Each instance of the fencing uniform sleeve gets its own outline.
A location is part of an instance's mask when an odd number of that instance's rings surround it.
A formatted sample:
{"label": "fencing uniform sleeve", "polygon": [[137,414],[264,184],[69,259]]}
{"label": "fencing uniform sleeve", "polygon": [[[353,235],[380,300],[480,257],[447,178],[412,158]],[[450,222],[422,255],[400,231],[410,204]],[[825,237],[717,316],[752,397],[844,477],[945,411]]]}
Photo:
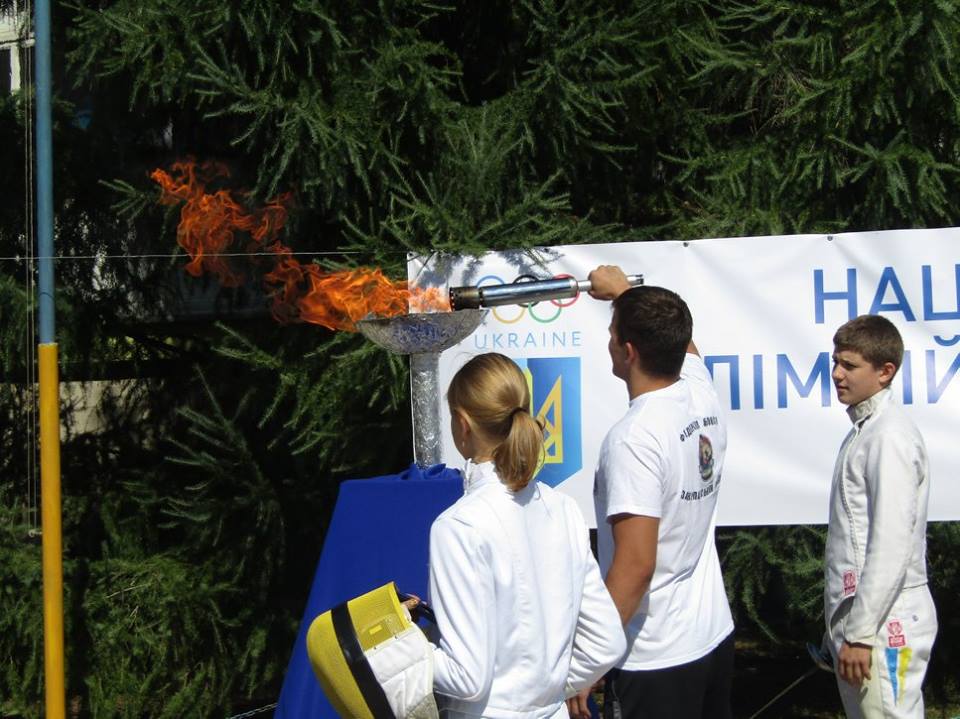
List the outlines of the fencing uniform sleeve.
{"label": "fencing uniform sleeve", "polygon": [[912,545],[918,510],[918,495],[924,475],[924,460],[919,446],[911,437],[888,432],[873,438],[865,469],[869,523],[865,559],[853,604],[844,625],[843,637],[847,642],[871,645],[903,586],[908,564],[915,549]]}
{"label": "fencing uniform sleeve", "polygon": [[493,586],[493,570],[488,546],[482,543],[476,530],[453,517],[440,517],[432,526],[430,536],[430,596],[441,638],[434,650],[434,687],[438,693],[468,701],[475,700],[488,692],[492,682],[496,644],[495,601]]}
{"label": "fencing uniform sleeve", "polygon": [[565,694],[569,697],[590,686],[623,657],[626,650],[626,640],[619,614],[602,579],[598,566],[587,545],[587,568],[580,607],[573,642],[571,661]]}

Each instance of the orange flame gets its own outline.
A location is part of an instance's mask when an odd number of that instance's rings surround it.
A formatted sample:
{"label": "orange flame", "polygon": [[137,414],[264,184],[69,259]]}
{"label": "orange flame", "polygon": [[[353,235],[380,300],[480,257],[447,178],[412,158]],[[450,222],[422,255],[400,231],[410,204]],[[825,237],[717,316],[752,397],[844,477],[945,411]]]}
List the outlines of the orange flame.
{"label": "orange flame", "polygon": [[[192,258],[185,268],[192,276],[199,277],[206,271],[213,272],[224,286],[235,287],[243,284],[245,276],[230,265],[227,255],[235,253],[236,232],[247,233],[259,247],[263,247],[276,241],[276,237],[286,220],[287,211],[285,206],[290,198],[289,193],[270,200],[264,208],[248,212],[226,189],[210,193],[206,191],[206,183],[218,177],[230,177],[226,166],[210,162],[197,165],[193,160],[173,163],[171,175],[157,168],[150,176],[162,186],[160,203],[173,205],[183,201],[177,233],[177,242]],[[249,252],[254,249],[248,246],[244,251]]]}
{"label": "orange flame", "polygon": [[170,174],[158,168],[149,176],[161,186],[160,203],[173,205],[183,201],[177,233],[177,242],[192,258],[184,269],[197,278],[206,271],[215,274],[223,286],[234,287],[244,283],[245,275],[230,264],[227,256],[236,252],[237,232],[253,238],[239,254],[268,250],[275,254],[275,266],[263,276],[273,298],[272,314],[280,322],[306,321],[336,330],[356,331],[355,322],[368,316],[391,317],[409,312],[450,311],[449,301],[439,288],[408,288],[407,282],[390,280],[378,269],[361,268],[327,273],[316,264],[301,264],[277,238],[285,222],[291,195],[286,193],[270,200],[264,208],[249,210],[235,200],[228,190],[207,191],[206,184],[217,178],[229,178],[226,166],[210,162],[198,164],[192,160],[173,163]]}

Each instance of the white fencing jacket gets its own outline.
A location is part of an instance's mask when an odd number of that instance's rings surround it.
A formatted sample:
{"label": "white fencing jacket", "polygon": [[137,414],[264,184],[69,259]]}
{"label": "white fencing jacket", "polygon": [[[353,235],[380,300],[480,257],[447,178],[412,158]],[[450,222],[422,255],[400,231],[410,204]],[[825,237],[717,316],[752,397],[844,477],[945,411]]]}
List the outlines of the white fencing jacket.
{"label": "white fencing jacket", "polygon": [[430,534],[430,594],[441,636],[434,653],[434,684],[443,717],[488,717],[496,719],[541,719],[567,716],[565,698],[590,685],[618,661],[627,648],[618,612],[606,589],[589,546],[588,530],[574,500],[536,481],[514,494],[500,482],[492,463],[468,464],[465,471],[465,495],[436,519]]}
{"label": "white fencing jacket", "polygon": [[851,599],[852,605],[838,630],[843,636],[833,636],[834,642],[849,641],[873,646],[878,632],[902,590],[926,584],[926,528],[929,482],[927,451],[919,431],[900,406],[893,402],[890,389],[885,389],[847,410],[854,425],[840,449],[832,481],[825,567],[825,620],[829,632],[833,617],[844,602]]}

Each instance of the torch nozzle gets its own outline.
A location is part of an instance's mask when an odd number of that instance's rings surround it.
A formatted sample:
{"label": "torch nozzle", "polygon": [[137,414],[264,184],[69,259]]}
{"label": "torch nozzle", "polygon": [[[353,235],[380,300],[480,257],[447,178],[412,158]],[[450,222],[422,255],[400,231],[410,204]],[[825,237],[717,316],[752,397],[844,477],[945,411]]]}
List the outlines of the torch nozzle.
{"label": "torch nozzle", "polygon": [[[482,308],[514,304],[527,304],[540,301],[576,297],[579,293],[591,290],[591,282],[587,280],[577,280],[573,278],[557,278],[540,280],[521,278],[513,283],[481,286],[470,286],[452,287],[449,291],[450,306],[453,310]],[[641,274],[626,276],[632,288],[641,285],[645,282]]]}

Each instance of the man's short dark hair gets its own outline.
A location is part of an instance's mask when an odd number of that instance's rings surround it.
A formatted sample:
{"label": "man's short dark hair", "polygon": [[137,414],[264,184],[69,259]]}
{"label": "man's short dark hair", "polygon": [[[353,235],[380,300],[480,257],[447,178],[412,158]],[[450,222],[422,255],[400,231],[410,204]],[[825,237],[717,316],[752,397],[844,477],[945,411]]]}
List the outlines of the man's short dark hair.
{"label": "man's short dark hair", "polygon": [[640,367],[648,374],[659,377],[675,377],[679,375],[692,334],[692,318],[686,303],[678,294],[664,288],[651,286],[640,286],[625,291],[613,301],[614,316],[613,325],[617,339],[621,344],[630,342],[638,354]]}
{"label": "man's short dark hair", "polygon": [[858,353],[876,369],[880,368],[889,361],[899,370],[902,363],[904,348],[902,338],[896,327],[887,318],[877,315],[861,315],[847,322],[838,329],[832,339],[837,351],[853,351]]}

